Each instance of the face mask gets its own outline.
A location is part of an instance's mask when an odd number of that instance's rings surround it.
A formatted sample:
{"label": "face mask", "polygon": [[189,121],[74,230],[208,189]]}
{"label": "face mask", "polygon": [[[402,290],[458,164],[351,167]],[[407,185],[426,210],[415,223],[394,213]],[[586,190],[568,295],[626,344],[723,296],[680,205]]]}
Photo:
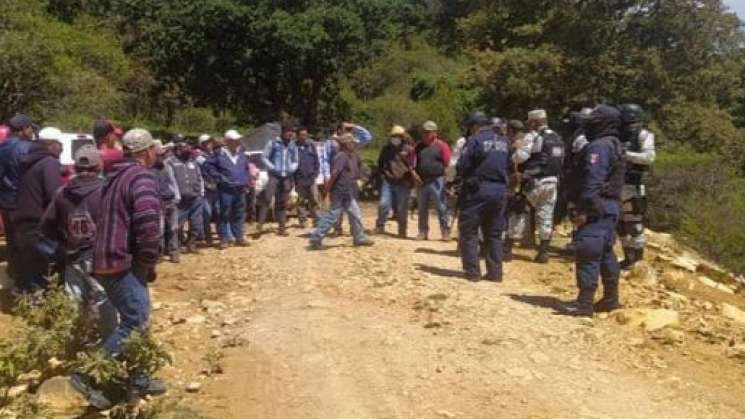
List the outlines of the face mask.
{"label": "face mask", "polygon": [[402,140],[401,139],[397,137],[392,137],[390,141],[392,145],[397,147],[401,145],[402,144]]}

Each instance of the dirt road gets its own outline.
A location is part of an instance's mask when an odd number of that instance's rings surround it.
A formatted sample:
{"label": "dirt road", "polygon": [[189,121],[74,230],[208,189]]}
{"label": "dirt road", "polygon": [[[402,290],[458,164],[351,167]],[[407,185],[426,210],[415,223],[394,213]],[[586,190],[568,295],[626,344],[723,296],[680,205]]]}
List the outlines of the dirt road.
{"label": "dirt road", "polygon": [[[307,251],[303,230],[295,229],[287,239],[268,233],[246,249],[206,250],[202,255],[187,257],[181,265],[164,265],[154,289],[156,304],[155,318],[157,334],[175,348],[176,364],[165,373],[178,394],[188,382],[204,382],[199,394],[184,396],[185,400],[211,416],[223,418],[487,418],[506,417],[551,418],[745,418],[745,365],[725,356],[722,348],[689,337],[684,344],[666,345],[648,337],[643,331],[618,325],[614,318],[574,319],[553,314],[559,300],[573,298],[573,274],[570,262],[557,258],[547,267],[527,262],[530,251],[519,250],[519,260],[507,265],[505,283],[470,283],[455,276],[460,266],[454,243],[406,241],[380,236],[374,248],[355,249],[349,236],[328,241],[330,248],[320,252]],[[204,354],[225,347],[224,374],[208,377],[199,373],[205,367]]]}

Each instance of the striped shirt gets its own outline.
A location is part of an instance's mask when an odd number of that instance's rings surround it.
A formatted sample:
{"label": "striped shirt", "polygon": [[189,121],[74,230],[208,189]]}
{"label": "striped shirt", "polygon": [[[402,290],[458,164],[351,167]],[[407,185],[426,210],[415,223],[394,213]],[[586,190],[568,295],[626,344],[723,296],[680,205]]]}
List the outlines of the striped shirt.
{"label": "striped shirt", "polygon": [[96,225],[99,227],[94,248],[94,272],[100,275],[113,275],[129,272],[134,264],[153,269],[159,256],[161,205],[159,198],[156,180],[153,174],[143,166],[132,160],[126,159],[112,164],[111,170],[107,175],[106,183],[102,192],[100,217]]}

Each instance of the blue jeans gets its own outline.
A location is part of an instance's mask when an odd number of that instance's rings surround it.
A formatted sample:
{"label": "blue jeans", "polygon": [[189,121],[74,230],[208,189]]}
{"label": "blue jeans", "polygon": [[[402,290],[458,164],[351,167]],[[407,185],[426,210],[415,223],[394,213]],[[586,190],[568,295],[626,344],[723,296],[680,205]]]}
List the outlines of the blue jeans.
{"label": "blue jeans", "polygon": [[238,240],[244,240],[244,235],[243,231],[246,215],[246,198],[244,189],[239,189],[235,190],[220,190],[220,209],[221,213],[220,222],[220,237],[221,241],[226,242]]}
{"label": "blue jeans", "polygon": [[613,286],[619,282],[620,268],[613,248],[616,238],[616,226],[619,217],[615,214],[608,214],[599,218],[593,219],[578,228],[575,240],[576,252],[576,274],[577,284],[580,289],[596,289],[600,275],[604,286]]}
{"label": "blue jeans", "polygon": [[115,356],[120,353],[122,342],[128,338],[133,331],[144,331],[148,325],[151,308],[149,291],[145,281],[136,277],[133,273],[129,272],[120,278],[104,278],[99,281],[105,290],[109,300],[115,308],[119,315],[119,322],[112,334],[105,338],[103,346],[104,352],[111,356]]}
{"label": "blue jeans", "polygon": [[479,241],[478,234],[480,229],[483,234],[485,250],[487,274],[490,280],[502,280],[502,265],[503,249],[502,234],[505,228],[506,188],[504,184],[493,182],[480,182],[479,191],[473,196],[467,196],[460,213],[459,224],[462,263],[465,274],[472,277],[480,277],[481,273],[479,253]]}
{"label": "blue jeans", "polygon": [[189,225],[189,240],[204,240],[204,229],[203,212],[204,202],[201,197],[197,197],[181,201],[178,206],[178,221],[179,229],[183,228],[184,224],[188,221]]}
{"label": "blue jeans", "polygon": [[361,213],[356,201],[351,195],[344,197],[332,197],[331,206],[329,212],[321,216],[317,227],[312,231],[310,241],[320,243],[328,232],[335,227],[343,212],[347,213],[350,223],[355,243],[359,243],[365,240],[366,238],[361,219]]}
{"label": "blue jeans", "polygon": [[396,217],[399,227],[399,234],[405,234],[407,230],[407,225],[408,205],[411,191],[409,186],[404,182],[397,184],[391,184],[386,179],[382,179],[380,200],[376,227],[380,228],[384,228],[391,210],[395,208]]}
{"label": "blue jeans", "polygon": [[164,253],[170,254],[179,250],[179,236],[178,232],[179,224],[179,212],[174,203],[170,203],[168,204],[163,204],[163,236],[161,239],[161,246]]}
{"label": "blue jeans", "polygon": [[217,218],[217,224],[219,227],[219,196],[217,191],[211,190],[207,190],[205,193],[203,209],[203,220],[205,237],[208,241],[212,241],[212,226],[213,216]]}
{"label": "blue jeans", "polygon": [[429,230],[429,207],[432,202],[435,204],[438,216],[440,227],[443,232],[449,230],[449,216],[446,201],[443,197],[445,193],[445,182],[444,177],[440,177],[433,180],[428,181],[419,188],[418,195],[418,213],[419,233],[427,234]]}

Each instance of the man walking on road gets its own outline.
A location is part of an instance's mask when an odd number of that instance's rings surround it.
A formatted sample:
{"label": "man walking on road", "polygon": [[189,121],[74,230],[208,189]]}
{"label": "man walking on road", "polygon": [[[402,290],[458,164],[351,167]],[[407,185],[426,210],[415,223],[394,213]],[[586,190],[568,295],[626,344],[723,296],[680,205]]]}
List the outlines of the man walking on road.
{"label": "man walking on road", "polygon": [[373,241],[366,237],[356,202],[357,190],[357,180],[360,176],[359,169],[359,158],[356,153],[356,145],[358,140],[351,134],[344,134],[338,140],[340,147],[339,152],[335,155],[331,170],[331,178],[326,189],[330,191],[331,199],[331,210],[321,218],[318,225],[311,234],[310,247],[315,250],[321,249],[323,239],[326,235],[336,224],[342,212],[346,212],[349,218],[353,233],[355,246],[368,246],[373,245]]}
{"label": "man walking on road", "polygon": [[281,138],[277,138],[267,144],[263,153],[262,160],[270,176],[264,192],[266,200],[260,209],[258,224],[258,231],[261,232],[266,221],[268,213],[274,200],[274,207],[278,225],[278,235],[287,236],[286,226],[287,220],[287,208],[289,197],[293,187],[293,179],[298,167],[298,149],[293,140],[294,134],[294,128],[283,124]]}
{"label": "man walking on road", "polygon": [[398,225],[398,236],[405,239],[407,235],[408,210],[411,188],[415,185],[421,185],[421,180],[414,169],[414,146],[406,130],[401,126],[395,126],[391,129],[389,142],[381,150],[378,160],[378,171],[381,178],[380,195],[380,200],[376,225],[376,234],[383,234],[385,230],[385,225],[392,209],[394,211]]}
{"label": "man walking on road", "polygon": [[418,240],[428,240],[429,226],[429,207],[433,202],[437,211],[442,240],[450,240],[448,207],[445,197],[445,171],[450,163],[451,151],[449,145],[439,137],[437,125],[433,121],[428,121],[423,124],[423,138],[416,146],[415,150],[416,156],[416,171],[422,182],[418,192],[418,217],[419,229]]}

